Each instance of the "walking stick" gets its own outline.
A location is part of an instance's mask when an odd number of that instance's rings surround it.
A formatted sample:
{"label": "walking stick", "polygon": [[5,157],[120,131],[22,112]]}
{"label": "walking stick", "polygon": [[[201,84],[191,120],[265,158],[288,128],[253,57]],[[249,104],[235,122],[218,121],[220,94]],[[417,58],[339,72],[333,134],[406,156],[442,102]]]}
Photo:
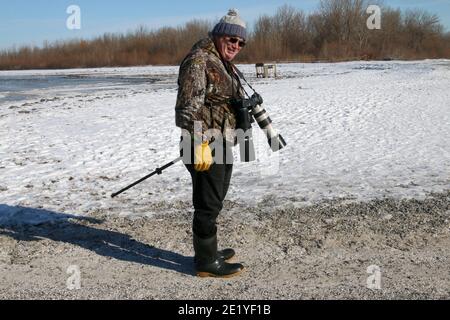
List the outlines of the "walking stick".
{"label": "walking stick", "polygon": [[154,171],[146,176],[133,183],[117,192],[112,194],[111,197],[113,198],[140,183],[156,174],[160,175],[161,173],[162,175],[162,171],[168,168],[183,159],[184,158],[180,157],[166,164],[160,168],[158,168]]}

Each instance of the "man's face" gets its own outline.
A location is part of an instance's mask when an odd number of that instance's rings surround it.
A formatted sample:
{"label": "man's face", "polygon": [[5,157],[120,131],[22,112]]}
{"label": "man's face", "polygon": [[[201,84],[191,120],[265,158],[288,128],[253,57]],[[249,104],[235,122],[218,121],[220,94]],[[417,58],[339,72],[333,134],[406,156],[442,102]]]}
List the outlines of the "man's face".
{"label": "man's face", "polygon": [[234,37],[225,36],[221,37],[217,40],[217,48],[220,54],[225,61],[232,61],[240,51],[245,44],[244,40],[238,37]]}

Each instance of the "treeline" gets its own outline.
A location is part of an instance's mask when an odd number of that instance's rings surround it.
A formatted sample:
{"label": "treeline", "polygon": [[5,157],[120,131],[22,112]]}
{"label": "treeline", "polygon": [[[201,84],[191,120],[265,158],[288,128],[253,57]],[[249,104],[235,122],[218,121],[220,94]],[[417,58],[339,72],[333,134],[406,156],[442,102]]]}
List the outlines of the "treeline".
{"label": "treeline", "polygon": [[107,34],[89,41],[79,39],[54,43],[50,44],[46,42],[42,48],[34,47],[24,47],[17,49],[6,50],[0,53],[0,69],[46,69],[63,68],[123,66],[154,65],[167,65],[177,64],[197,40],[207,34],[211,24],[206,21],[194,20],[179,28],[164,27],[156,31],[148,31],[144,26],[135,31],[125,34]]}
{"label": "treeline", "polygon": [[288,60],[297,61],[375,59],[411,59],[434,58],[450,58],[450,33],[444,34],[444,28],[440,23],[439,17],[422,10],[408,11],[402,12],[398,9],[393,9],[379,4],[381,11],[381,28],[370,30],[367,25],[367,21],[370,16],[366,9],[375,1],[357,0],[322,0],[316,12],[308,15],[290,6],[282,6],[274,16],[261,16],[255,24],[250,49],[245,52],[245,58],[249,60],[271,60],[278,61]]}
{"label": "treeline", "polygon": [[[401,59],[450,58],[450,33],[446,34],[438,16],[422,10],[404,12],[381,5],[381,29],[370,30],[367,26],[367,21],[370,15],[366,11],[370,3],[365,0],[322,0],[316,12],[307,15],[302,11],[290,6],[283,6],[272,16],[261,16],[250,29],[248,44],[239,56],[238,62],[291,61],[315,61],[319,60],[336,61],[362,59]],[[155,31],[149,31],[144,27],[127,34],[107,34],[89,41],[79,39],[64,42],[46,43],[41,47],[25,47],[0,51],[0,69],[32,69],[151,65],[178,65],[187,52],[198,39],[205,37],[212,28],[214,22],[199,20],[194,20],[180,27],[164,27]]]}

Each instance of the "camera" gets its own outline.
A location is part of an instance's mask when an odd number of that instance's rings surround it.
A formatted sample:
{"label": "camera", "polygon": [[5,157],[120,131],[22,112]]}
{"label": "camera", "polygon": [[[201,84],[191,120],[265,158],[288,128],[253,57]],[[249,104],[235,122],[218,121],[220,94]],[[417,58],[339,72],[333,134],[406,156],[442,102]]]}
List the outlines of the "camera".
{"label": "camera", "polygon": [[254,121],[251,110],[260,103],[262,103],[262,99],[259,94],[255,93],[251,98],[247,99],[234,99],[230,102],[236,113],[236,128],[241,130],[237,134],[237,138],[239,142],[240,148],[240,155],[241,161],[246,162],[250,162],[256,159],[254,148],[253,138],[252,133],[252,124]]}
{"label": "camera", "polygon": [[287,145],[283,137],[273,128],[271,119],[266,110],[262,107],[263,101],[262,96],[255,92],[249,99],[232,99],[232,105],[236,112],[237,123],[236,127],[243,130],[245,134],[240,140],[241,156],[242,161],[247,162],[255,160],[253,141],[251,129],[251,125],[255,119],[259,126],[266,134],[269,145],[274,153]]}
{"label": "camera", "polygon": [[236,98],[231,101],[231,104],[236,112],[236,117],[237,123],[236,127],[245,131],[251,129],[251,125],[254,121],[251,113],[252,109],[258,105],[263,103],[263,99],[259,94],[255,93],[248,99],[236,99]]}

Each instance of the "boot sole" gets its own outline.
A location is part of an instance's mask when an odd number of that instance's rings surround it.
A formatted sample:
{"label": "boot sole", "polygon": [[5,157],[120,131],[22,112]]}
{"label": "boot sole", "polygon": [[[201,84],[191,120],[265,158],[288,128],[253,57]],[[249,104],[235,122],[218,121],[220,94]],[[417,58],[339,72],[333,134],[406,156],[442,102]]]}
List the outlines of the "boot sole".
{"label": "boot sole", "polygon": [[243,272],[245,268],[244,268],[239,271],[235,273],[228,275],[217,275],[212,273],[204,272],[197,272],[197,276],[200,277],[206,277],[223,278],[231,278],[236,276],[242,273],[242,270]]}

